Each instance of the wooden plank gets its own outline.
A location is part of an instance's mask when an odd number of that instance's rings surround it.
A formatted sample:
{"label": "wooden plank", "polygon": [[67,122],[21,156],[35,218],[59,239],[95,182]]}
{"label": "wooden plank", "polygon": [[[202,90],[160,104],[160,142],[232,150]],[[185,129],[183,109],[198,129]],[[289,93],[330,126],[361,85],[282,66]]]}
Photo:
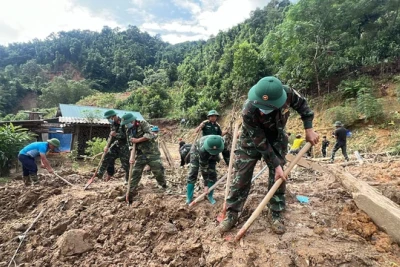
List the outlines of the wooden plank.
{"label": "wooden plank", "polygon": [[341,183],[345,187],[347,191],[351,193],[357,206],[369,216],[374,222],[378,226],[391,236],[394,241],[400,244],[400,206],[381,194],[380,192],[363,181],[359,180],[348,172],[344,172],[332,166],[327,166],[327,168]]}
{"label": "wooden plank", "polygon": [[[300,159],[297,164],[302,167],[309,169],[312,169],[321,172],[325,172],[325,168],[318,164],[318,163],[308,160],[304,158],[300,158]],[[286,156],[286,160],[290,162],[291,162],[294,160],[295,156],[296,155],[288,154]]]}

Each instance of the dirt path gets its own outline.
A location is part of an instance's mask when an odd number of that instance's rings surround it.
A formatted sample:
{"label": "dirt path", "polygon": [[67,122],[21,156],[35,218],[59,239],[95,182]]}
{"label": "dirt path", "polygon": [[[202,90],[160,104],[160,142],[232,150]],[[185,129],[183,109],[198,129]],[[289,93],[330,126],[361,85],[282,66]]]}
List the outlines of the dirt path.
{"label": "dirt path", "polygon": [[[91,174],[64,172],[62,176],[80,187],[74,190],[47,175],[41,175],[42,184],[37,187],[24,188],[21,181],[14,181],[0,187],[0,266],[6,266],[18,245],[17,236],[23,233],[41,210],[46,210],[28,236],[16,257],[16,264],[23,266],[392,266],[400,266],[400,250],[398,245],[391,242],[389,237],[375,226],[366,214],[358,210],[351,198],[332,176],[296,168],[288,184],[287,209],[284,215],[287,232],[280,237],[271,232],[266,209],[249,230],[245,237],[237,244],[227,241],[230,235],[235,234],[267,192],[267,173],[258,179],[245,206],[239,224],[230,234],[222,236],[215,231],[217,224],[216,217],[221,209],[223,197],[223,187],[219,187],[216,193],[217,204],[213,207],[205,200],[191,209],[185,206],[184,185],[172,185],[172,194],[160,193],[154,179],[143,178],[141,188],[131,207],[114,199],[125,192],[121,178],[108,182],[96,181],[86,192],[81,189]],[[387,162],[370,163],[365,167],[353,167],[347,169],[354,175],[375,184],[377,188],[392,192],[392,199],[396,200],[400,179],[399,175],[400,161],[390,162],[391,175],[381,170]],[[300,204],[295,195],[309,196],[309,204]],[[227,167],[221,166],[219,173],[224,174]],[[169,144],[171,153],[178,148]],[[183,182],[186,170],[180,170]],[[178,165],[177,152],[172,154]]]}

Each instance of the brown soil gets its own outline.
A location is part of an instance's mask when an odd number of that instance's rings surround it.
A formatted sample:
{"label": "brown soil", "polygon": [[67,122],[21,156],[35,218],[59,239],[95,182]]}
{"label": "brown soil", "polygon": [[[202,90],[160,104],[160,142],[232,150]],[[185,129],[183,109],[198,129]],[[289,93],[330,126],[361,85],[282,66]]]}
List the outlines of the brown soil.
{"label": "brown soil", "polygon": [[[185,176],[188,169],[180,169],[174,172],[167,171],[171,189],[169,193],[163,193],[157,188],[155,180],[144,174],[141,186],[132,206],[116,201],[116,197],[124,194],[125,190],[121,180],[124,173],[119,172],[114,180],[107,182],[97,180],[85,192],[82,187],[91,176],[91,172],[82,173],[65,170],[58,173],[77,186],[72,188],[47,174],[40,174],[41,186],[25,188],[21,181],[15,180],[0,187],[0,267],[7,265],[18,245],[17,237],[25,231],[40,211],[44,210],[43,214],[28,234],[15,259],[16,264],[22,266],[400,266],[400,247],[391,241],[389,236],[380,230],[367,215],[357,208],[350,196],[332,176],[295,168],[287,187],[287,209],[284,215],[287,232],[281,236],[271,233],[267,207],[238,244],[230,241],[251,214],[267,192],[267,173],[257,180],[245,206],[238,225],[229,234],[222,236],[216,231],[216,218],[222,207],[224,187],[219,187],[216,191],[217,204],[212,207],[206,200],[189,209],[185,204]],[[349,171],[359,178],[394,191],[398,191],[400,162],[395,161],[389,163],[381,161],[364,165],[362,175],[360,167],[349,167]],[[167,144],[178,166],[177,144]],[[309,196],[309,204],[300,204],[295,197],[297,195]],[[221,163],[219,174],[226,173],[226,167]],[[391,169],[392,175],[384,170]]]}

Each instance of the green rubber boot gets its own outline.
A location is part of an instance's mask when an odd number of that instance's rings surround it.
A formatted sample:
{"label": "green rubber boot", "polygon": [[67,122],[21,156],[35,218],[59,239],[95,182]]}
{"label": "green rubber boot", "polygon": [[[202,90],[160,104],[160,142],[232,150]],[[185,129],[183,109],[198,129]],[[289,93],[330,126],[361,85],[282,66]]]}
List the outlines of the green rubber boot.
{"label": "green rubber boot", "polygon": [[187,186],[187,191],[186,195],[187,197],[186,204],[190,204],[192,201],[193,200],[194,188],[195,185],[193,184],[188,183]]}
{"label": "green rubber boot", "polygon": [[26,186],[32,185],[31,184],[30,176],[29,175],[27,176],[23,176],[23,181]]}
{"label": "green rubber boot", "polygon": [[[208,197],[209,202],[213,205],[217,202],[216,201],[213,197],[214,190],[211,190],[208,194],[207,199]],[[214,185],[214,182],[210,182],[210,181],[207,183],[208,187],[209,188]]]}
{"label": "green rubber boot", "polygon": [[39,180],[37,174],[31,174],[29,175],[32,185],[37,185],[39,184]]}

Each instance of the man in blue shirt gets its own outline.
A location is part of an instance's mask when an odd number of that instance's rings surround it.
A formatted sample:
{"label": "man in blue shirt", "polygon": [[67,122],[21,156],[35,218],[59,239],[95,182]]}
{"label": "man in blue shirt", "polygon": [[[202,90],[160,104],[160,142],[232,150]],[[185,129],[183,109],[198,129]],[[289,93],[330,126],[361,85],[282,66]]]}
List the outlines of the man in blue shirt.
{"label": "man in blue shirt", "polygon": [[41,167],[47,169],[50,173],[54,173],[54,171],[50,165],[50,164],[46,157],[46,153],[50,150],[54,150],[60,146],[60,142],[57,138],[53,138],[45,142],[35,142],[28,145],[23,148],[19,153],[18,158],[22,165],[23,171],[23,180],[26,186],[32,184],[34,185],[39,183],[37,175],[38,169],[35,160],[36,157],[40,156],[41,162]]}

